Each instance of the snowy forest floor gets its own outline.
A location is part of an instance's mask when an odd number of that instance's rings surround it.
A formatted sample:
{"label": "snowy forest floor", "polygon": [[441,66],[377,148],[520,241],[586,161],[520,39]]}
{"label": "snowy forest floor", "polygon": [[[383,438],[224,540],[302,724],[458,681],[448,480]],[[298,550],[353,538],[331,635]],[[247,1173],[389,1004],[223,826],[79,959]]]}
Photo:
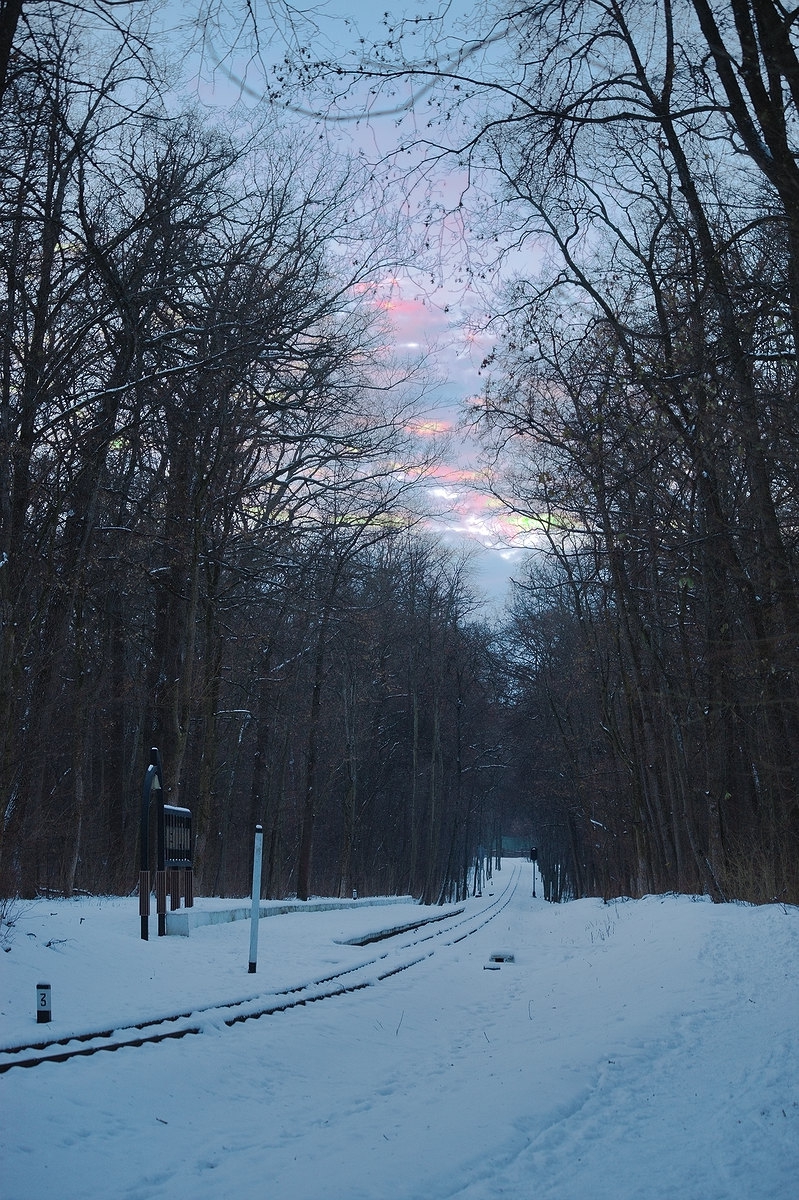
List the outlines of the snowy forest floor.
{"label": "snowy forest floor", "polygon": [[[0,1200],[156,1200],[284,1197],[290,1200],[480,1200],[795,1200],[799,1175],[799,909],[724,905],[682,896],[552,905],[531,897],[529,865],[507,860],[490,890],[434,924],[379,942],[356,946],[351,939],[443,913],[403,903],[274,916],[260,920],[258,972],[248,975],[249,922],[196,928],[190,936],[140,939],[136,899],[105,898],[19,903],[0,966]],[[23,1069],[1,1050],[48,1041],[82,1035],[148,1021],[151,1028],[177,1013],[192,1035]],[[51,983],[53,1021],[36,1024],[36,984]],[[262,1012],[281,998],[286,1010],[232,1024],[230,1013]],[[334,978],[355,989],[326,999],[321,980]]]}

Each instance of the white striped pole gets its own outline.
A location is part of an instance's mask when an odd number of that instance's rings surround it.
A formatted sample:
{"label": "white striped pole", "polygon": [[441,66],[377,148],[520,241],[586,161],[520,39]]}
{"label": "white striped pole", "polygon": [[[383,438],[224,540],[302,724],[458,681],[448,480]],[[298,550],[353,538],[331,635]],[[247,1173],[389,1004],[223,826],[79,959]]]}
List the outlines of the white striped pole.
{"label": "white striped pole", "polygon": [[262,826],[256,824],[253,866],[251,914],[250,947],[249,956],[249,973],[256,973],[260,899],[262,864],[262,853],[263,837]]}

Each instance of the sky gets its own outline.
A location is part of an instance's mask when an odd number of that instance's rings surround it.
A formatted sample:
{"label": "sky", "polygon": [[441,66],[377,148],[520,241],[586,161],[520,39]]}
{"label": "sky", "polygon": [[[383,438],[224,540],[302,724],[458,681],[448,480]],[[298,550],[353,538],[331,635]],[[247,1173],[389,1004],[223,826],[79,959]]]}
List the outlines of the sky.
{"label": "sky", "polygon": [[[479,330],[484,301],[463,282],[452,227],[448,258],[434,287],[424,276],[404,272],[378,281],[377,302],[391,321],[400,354],[431,353],[438,384],[430,390],[426,418],[417,428],[422,436],[449,437],[449,451],[430,481],[428,498],[433,514],[427,526],[457,552],[470,551],[472,580],[489,601],[491,611],[499,611],[507,596],[510,579],[517,575],[538,538],[526,522],[509,514],[483,484],[476,440],[463,424],[471,403],[484,386],[479,367],[491,347],[490,336]],[[342,54],[361,36],[368,40],[382,36],[387,5],[372,5],[365,0],[328,0],[309,9],[331,47],[340,46]],[[200,92],[206,103],[226,107],[242,96],[250,104],[261,92],[262,72],[250,49],[230,58],[230,68],[210,69],[214,53],[222,57],[221,40],[211,50]],[[377,120],[335,126],[336,136],[369,154],[392,143],[396,133],[396,120],[390,116]],[[391,14],[426,14],[438,7],[427,0],[405,0],[390,7]],[[446,6],[452,25],[473,10],[473,0],[456,0]],[[268,4],[254,5],[260,29],[269,30]],[[271,63],[272,47],[267,36],[263,38],[261,60]],[[444,175],[440,182],[443,194],[457,179]],[[320,40],[319,53],[324,54],[325,46]]]}
{"label": "sky", "polygon": [[428,525],[455,551],[466,549],[473,552],[471,570],[476,583],[495,606],[503,604],[511,578],[518,572],[526,557],[525,548],[535,542],[521,520],[515,517],[489,492],[482,472],[476,440],[465,427],[471,401],[480,395],[482,380],[479,367],[488,349],[488,339],[469,328],[470,314],[462,297],[447,294],[446,287],[430,294],[419,287],[418,282],[406,277],[387,282],[389,314],[400,351],[432,350],[434,369],[441,380],[429,396],[430,409],[418,432],[448,439],[448,450],[439,467],[432,472],[428,494],[434,515]]}
{"label": "sky", "polygon": [[[510,578],[517,576],[537,538],[524,521],[510,514],[488,490],[482,480],[476,439],[464,427],[471,400],[480,395],[484,382],[479,367],[493,345],[489,334],[480,330],[485,302],[462,281],[459,258],[451,243],[438,289],[430,289],[407,277],[390,282],[391,314],[399,346],[423,346],[428,339],[434,340],[436,366],[443,381],[436,391],[430,414],[431,428],[451,434],[451,450],[431,486],[430,499],[438,514],[430,524],[453,549],[473,548],[472,572],[476,583],[495,606],[501,606],[507,596]],[[367,40],[384,36],[386,7],[392,15],[420,13],[424,15],[440,7],[426,0],[390,5],[371,5],[365,1],[328,0],[323,10],[331,15],[331,36],[346,45],[347,36],[358,33]],[[365,140],[375,139],[380,145],[390,144],[395,134],[395,121],[389,117],[372,123]],[[474,8],[474,0],[456,0],[446,6],[451,25],[465,19]],[[352,129],[354,140],[365,135],[363,129]]]}
{"label": "sky", "polygon": [[[344,901],[325,911],[300,910],[260,919],[256,973],[249,973],[250,921],[195,927],[187,938],[173,936],[140,940],[137,897],[49,900],[17,906],[12,929],[0,929],[0,1197],[4,1200],[225,1200],[501,1200],[794,1200],[799,1169],[799,909],[781,905],[750,906],[675,895],[551,904],[531,895],[531,864],[507,858],[483,891],[460,906],[428,909],[402,901],[380,905]],[[190,1035],[23,1068],[14,1062],[188,1029]],[[364,945],[352,940],[432,917],[436,923]],[[50,983],[52,1022],[36,1022],[37,984]],[[57,1040],[54,1048],[9,1054],[6,1049]],[[225,902],[200,899],[198,911],[218,910]],[[100,1031],[115,1031],[92,1042],[69,1039]],[[271,1013],[227,1025],[227,1020],[272,1009]]]}

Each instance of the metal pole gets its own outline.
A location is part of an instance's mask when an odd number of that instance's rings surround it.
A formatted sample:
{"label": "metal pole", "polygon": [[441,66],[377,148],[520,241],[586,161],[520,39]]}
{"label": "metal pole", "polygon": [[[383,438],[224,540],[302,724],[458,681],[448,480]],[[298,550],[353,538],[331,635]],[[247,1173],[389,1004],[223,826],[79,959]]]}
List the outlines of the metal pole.
{"label": "metal pole", "polygon": [[166,936],[166,887],[165,854],[165,822],[164,805],[165,801],[160,753],[157,747],[151,747],[151,762],[156,772],[153,783],[153,791],[156,791],[157,849],[156,889],[156,908],[157,914],[158,936]]}
{"label": "metal pole", "polygon": [[[163,866],[163,793],[160,756],[158,749],[154,746],[151,750],[151,762],[147,769],[143,783],[140,822],[140,857],[139,904],[141,923],[141,940],[148,940],[148,930],[150,902],[149,825],[150,805],[153,791],[158,792],[160,818],[159,823],[159,866]],[[158,931],[161,936],[165,933],[165,909],[164,915],[158,914]]]}
{"label": "metal pole", "polygon": [[139,901],[141,924],[141,940],[148,940],[148,927],[150,907],[149,831],[149,814],[152,788],[158,786],[157,768],[152,764],[147,767],[143,784],[140,823],[140,856]]}
{"label": "metal pole", "polygon": [[262,865],[262,854],[263,838],[262,825],[256,824],[253,863],[250,940],[249,961],[248,973],[256,973],[260,900]]}

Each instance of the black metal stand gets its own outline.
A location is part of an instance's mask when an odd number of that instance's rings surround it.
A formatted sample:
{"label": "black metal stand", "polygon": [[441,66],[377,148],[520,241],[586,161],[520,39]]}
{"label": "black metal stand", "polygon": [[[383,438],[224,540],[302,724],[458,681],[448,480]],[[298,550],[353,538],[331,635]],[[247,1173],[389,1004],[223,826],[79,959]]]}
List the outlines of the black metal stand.
{"label": "black metal stand", "polygon": [[156,908],[158,919],[158,936],[164,936],[166,932],[166,907],[163,785],[160,754],[154,746],[151,750],[151,762],[146,771],[142,792],[140,831],[140,854],[139,907],[141,922],[141,940],[148,940],[151,880],[149,857],[149,815],[153,791],[157,792],[157,866],[155,882],[156,898]]}

